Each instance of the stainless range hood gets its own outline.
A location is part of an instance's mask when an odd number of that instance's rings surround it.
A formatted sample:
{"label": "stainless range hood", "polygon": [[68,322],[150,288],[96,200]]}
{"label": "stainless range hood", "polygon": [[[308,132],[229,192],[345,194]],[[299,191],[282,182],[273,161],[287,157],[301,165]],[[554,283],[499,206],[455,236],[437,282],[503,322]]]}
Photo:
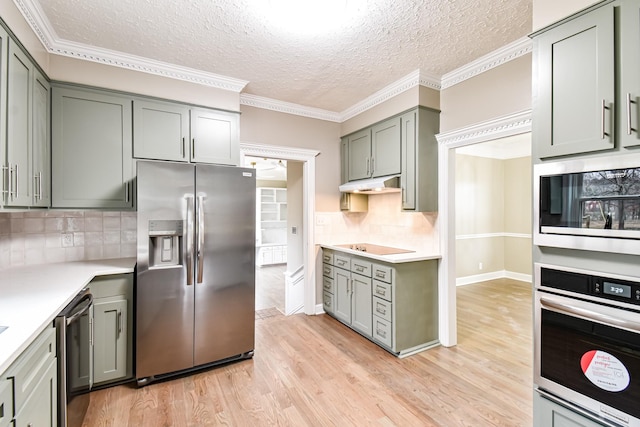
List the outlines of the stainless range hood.
{"label": "stainless range hood", "polygon": [[351,181],[341,185],[339,187],[340,192],[347,193],[372,194],[376,194],[394,192],[400,192],[400,175],[390,175],[381,177]]}

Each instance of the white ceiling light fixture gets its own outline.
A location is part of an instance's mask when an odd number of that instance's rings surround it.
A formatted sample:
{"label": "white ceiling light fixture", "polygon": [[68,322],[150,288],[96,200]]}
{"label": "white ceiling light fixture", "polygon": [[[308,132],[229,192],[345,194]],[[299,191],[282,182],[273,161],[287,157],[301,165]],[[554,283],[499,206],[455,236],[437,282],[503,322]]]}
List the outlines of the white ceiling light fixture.
{"label": "white ceiling light fixture", "polygon": [[263,19],[276,30],[298,36],[314,36],[336,32],[364,12],[363,4],[367,0],[252,0],[252,8],[259,19]]}

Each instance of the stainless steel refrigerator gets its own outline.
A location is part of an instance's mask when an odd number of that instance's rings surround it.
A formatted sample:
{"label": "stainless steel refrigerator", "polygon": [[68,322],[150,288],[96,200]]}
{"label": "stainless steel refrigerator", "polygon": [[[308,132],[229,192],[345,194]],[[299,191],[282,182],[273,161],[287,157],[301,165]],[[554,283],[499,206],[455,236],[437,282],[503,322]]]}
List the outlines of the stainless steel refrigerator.
{"label": "stainless steel refrigerator", "polygon": [[222,362],[252,357],[254,346],[255,308],[255,170],[238,167],[146,161],[138,161],[137,166],[137,227],[136,338],[136,377],[140,386],[157,379]]}

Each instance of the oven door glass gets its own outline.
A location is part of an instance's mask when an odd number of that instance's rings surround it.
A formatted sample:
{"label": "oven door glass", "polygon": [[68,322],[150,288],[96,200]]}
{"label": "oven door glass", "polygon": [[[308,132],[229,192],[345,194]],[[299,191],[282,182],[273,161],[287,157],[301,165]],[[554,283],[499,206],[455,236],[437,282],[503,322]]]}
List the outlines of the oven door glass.
{"label": "oven door glass", "polygon": [[[540,309],[540,340],[539,344],[540,376],[544,379],[560,385],[589,398],[598,403],[602,403],[638,419],[640,419],[640,335],[618,327],[588,320],[590,310],[578,310],[580,317],[543,308]],[[630,312],[620,309],[616,309],[627,316]],[[595,307],[593,313],[597,314],[598,305],[588,304]],[[616,317],[606,315],[610,320]],[[596,412],[598,408],[588,408]]]}

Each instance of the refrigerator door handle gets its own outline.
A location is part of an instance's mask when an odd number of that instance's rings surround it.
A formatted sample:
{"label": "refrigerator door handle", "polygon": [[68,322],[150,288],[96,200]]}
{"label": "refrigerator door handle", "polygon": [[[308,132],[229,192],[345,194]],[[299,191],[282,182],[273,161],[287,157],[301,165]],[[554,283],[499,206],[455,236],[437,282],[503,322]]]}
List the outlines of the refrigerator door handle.
{"label": "refrigerator door handle", "polygon": [[199,284],[203,282],[204,243],[205,230],[204,221],[204,194],[198,194],[197,198],[198,234],[197,259],[197,282],[195,282]]}
{"label": "refrigerator door handle", "polygon": [[184,196],[187,202],[186,211],[186,256],[187,278],[187,286],[193,285],[193,278],[194,276],[193,271],[194,259],[193,255],[194,245],[194,235],[195,231],[194,224],[194,214],[193,210],[194,204],[194,197],[191,193]]}

